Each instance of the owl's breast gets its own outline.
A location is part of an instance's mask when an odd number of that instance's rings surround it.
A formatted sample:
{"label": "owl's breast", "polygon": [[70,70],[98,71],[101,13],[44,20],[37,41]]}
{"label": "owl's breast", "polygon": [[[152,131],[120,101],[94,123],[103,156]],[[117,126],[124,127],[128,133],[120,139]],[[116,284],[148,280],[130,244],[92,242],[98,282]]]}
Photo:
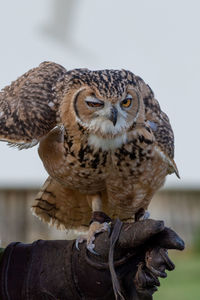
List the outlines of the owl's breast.
{"label": "owl's breast", "polygon": [[135,192],[140,187],[141,193],[154,184],[156,189],[160,185],[159,180],[163,181],[166,174],[166,168],[154,151],[154,143],[150,142],[146,143],[135,140],[122,145],[116,149],[104,150],[100,148],[92,147],[86,140],[81,142],[73,137],[67,136],[63,137],[57,130],[53,130],[50,135],[40,142],[39,152],[40,156],[48,173],[55,179],[69,188],[77,190],[83,193],[94,193],[106,190],[111,199],[123,199],[134,198]]}
{"label": "owl's breast", "polygon": [[109,164],[110,160],[110,154],[106,151],[104,151],[90,147],[87,143],[71,144],[68,142],[64,144],[65,154],[60,161],[60,165],[54,166],[51,161],[46,168],[49,174],[63,184],[69,188],[73,189],[78,190],[83,193],[95,193],[106,189],[106,180],[108,175],[107,168]]}
{"label": "owl's breast", "polygon": [[[143,147],[137,146],[133,144],[131,145],[125,145],[120,149],[114,153],[113,152],[112,159],[112,163],[110,169],[111,169],[109,173],[109,178],[113,178],[113,174],[117,174],[121,179],[124,185],[132,185],[140,183],[144,186],[151,186],[154,176],[163,178],[167,175],[167,171],[168,167],[167,164],[159,154],[155,150],[155,145],[153,144]],[[159,179],[157,177],[157,182]]]}
{"label": "owl's breast", "polygon": [[168,168],[167,164],[155,149],[155,143],[151,143],[147,145],[131,142],[131,143],[124,145],[119,149],[112,153],[112,164],[110,164],[109,174],[106,182],[109,204],[114,215],[120,215],[122,219],[129,216],[134,213],[135,213],[141,208],[147,208],[152,197],[156,190],[163,185],[165,178],[168,173]]}
{"label": "owl's breast", "polygon": [[133,179],[134,177],[136,181],[144,172],[148,172],[151,168],[154,163],[155,155],[154,148],[154,144],[147,145],[143,146],[139,145],[134,142],[131,142],[124,145],[123,146],[112,153],[111,160],[112,160],[111,169],[113,169],[111,173],[113,174],[113,170],[114,170],[119,174],[120,174],[125,178],[127,179],[131,177]]}

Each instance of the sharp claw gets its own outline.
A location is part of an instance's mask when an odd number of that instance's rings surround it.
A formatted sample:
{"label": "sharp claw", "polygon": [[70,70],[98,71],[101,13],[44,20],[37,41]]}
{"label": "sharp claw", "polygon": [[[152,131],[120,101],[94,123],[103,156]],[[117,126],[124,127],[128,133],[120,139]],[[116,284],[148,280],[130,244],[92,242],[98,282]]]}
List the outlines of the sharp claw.
{"label": "sharp claw", "polygon": [[77,238],[76,241],[75,245],[77,250],[80,251],[80,249],[78,245],[79,243],[79,242]]}
{"label": "sharp claw", "polygon": [[81,244],[84,240],[84,239],[80,237],[76,239],[75,246],[78,251],[80,251],[79,244],[80,242]]}
{"label": "sharp claw", "polygon": [[80,251],[79,244],[78,238],[77,240],[76,238],[75,246],[78,251]]}
{"label": "sharp claw", "polygon": [[97,253],[93,248],[96,246],[93,244],[89,244],[91,245],[87,245],[87,247],[88,251],[95,255],[99,255],[99,253]]}
{"label": "sharp claw", "polygon": [[99,252],[98,254],[95,250],[91,249],[92,250],[87,249],[93,254],[99,256]]}
{"label": "sharp claw", "polygon": [[144,221],[145,219],[149,219],[150,215],[151,214],[147,211],[146,211],[143,217]]}
{"label": "sharp claw", "polygon": [[106,230],[107,230],[109,235],[110,235],[111,229],[111,222],[108,222],[110,223],[106,223],[108,224]]}

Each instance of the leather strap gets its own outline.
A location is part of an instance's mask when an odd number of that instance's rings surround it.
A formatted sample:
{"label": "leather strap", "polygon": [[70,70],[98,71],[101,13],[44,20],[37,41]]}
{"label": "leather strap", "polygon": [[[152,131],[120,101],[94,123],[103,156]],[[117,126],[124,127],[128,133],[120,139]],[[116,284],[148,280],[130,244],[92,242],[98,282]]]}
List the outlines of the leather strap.
{"label": "leather strap", "polygon": [[109,261],[109,267],[112,281],[113,289],[115,296],[116,300],[121,300],[119,299],[125,300],[125,299],[122,293],[119,281],[117,275],[115,271],[114,264],[114,250],[115,246],[120,234],[123,223],[118,219],[117,218],[110,238]]}

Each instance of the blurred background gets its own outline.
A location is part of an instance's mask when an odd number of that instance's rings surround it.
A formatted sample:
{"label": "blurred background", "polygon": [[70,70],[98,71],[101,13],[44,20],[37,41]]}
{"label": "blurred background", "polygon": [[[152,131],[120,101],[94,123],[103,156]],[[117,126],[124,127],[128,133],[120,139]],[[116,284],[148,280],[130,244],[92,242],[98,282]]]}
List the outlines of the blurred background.
{"label": "blurred background", "polygon": [[[177,179],[175,175],[168,176],[165,187],[158,192],[154,198],[150,207],[151,217],[159,219],[164,219],[167,225],[176,230],[186,242],[186,251],[172,254],[178,269],[162,282],[162,286],[154,299],[200,299],[200,170],[200,137],[199,116],[200,104],[198,90],[200,79],[200,20],[199,16],[200,4],[199,0],[170,0],[166,1],[152,0],[128,0],[124,1],[118,0],[42,0],[20,0],[16,1],[8,0],[0,2],[0,88],[4,87],[31,68],[38,66],[40,62],[48,60],[59,63],[68,69],[84,67],[95,69],[114,68],[118,69],[125,68],[140,76],[151,86],[162,108],[169,116],[175,135],[175,158],[182,180]],[[0,238],[4,247],[11,241],[31,242],[40,238],[47,239],[66,238],[66,233],[47,226],[31,215],[30,206],[39,188],[45,180],[47,175],[38,156],[36,148],[20,151],[10,148],[4,143],[0,143]]]}

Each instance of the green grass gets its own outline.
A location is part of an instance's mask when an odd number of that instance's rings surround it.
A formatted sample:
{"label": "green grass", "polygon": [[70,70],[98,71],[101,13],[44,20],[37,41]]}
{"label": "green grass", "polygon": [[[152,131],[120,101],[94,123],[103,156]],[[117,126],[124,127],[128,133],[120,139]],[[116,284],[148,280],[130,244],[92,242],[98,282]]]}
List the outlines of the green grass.
{"label": "green grass", "polygon": [[171,255],[172,259],[176,266],[175,270],[171,272],[168,272],[168,278],[160,280],[161,285],[158,290],[154,295],[154,300],[200,300],[200,254],[182,253],[179,252],[177,256]]}

